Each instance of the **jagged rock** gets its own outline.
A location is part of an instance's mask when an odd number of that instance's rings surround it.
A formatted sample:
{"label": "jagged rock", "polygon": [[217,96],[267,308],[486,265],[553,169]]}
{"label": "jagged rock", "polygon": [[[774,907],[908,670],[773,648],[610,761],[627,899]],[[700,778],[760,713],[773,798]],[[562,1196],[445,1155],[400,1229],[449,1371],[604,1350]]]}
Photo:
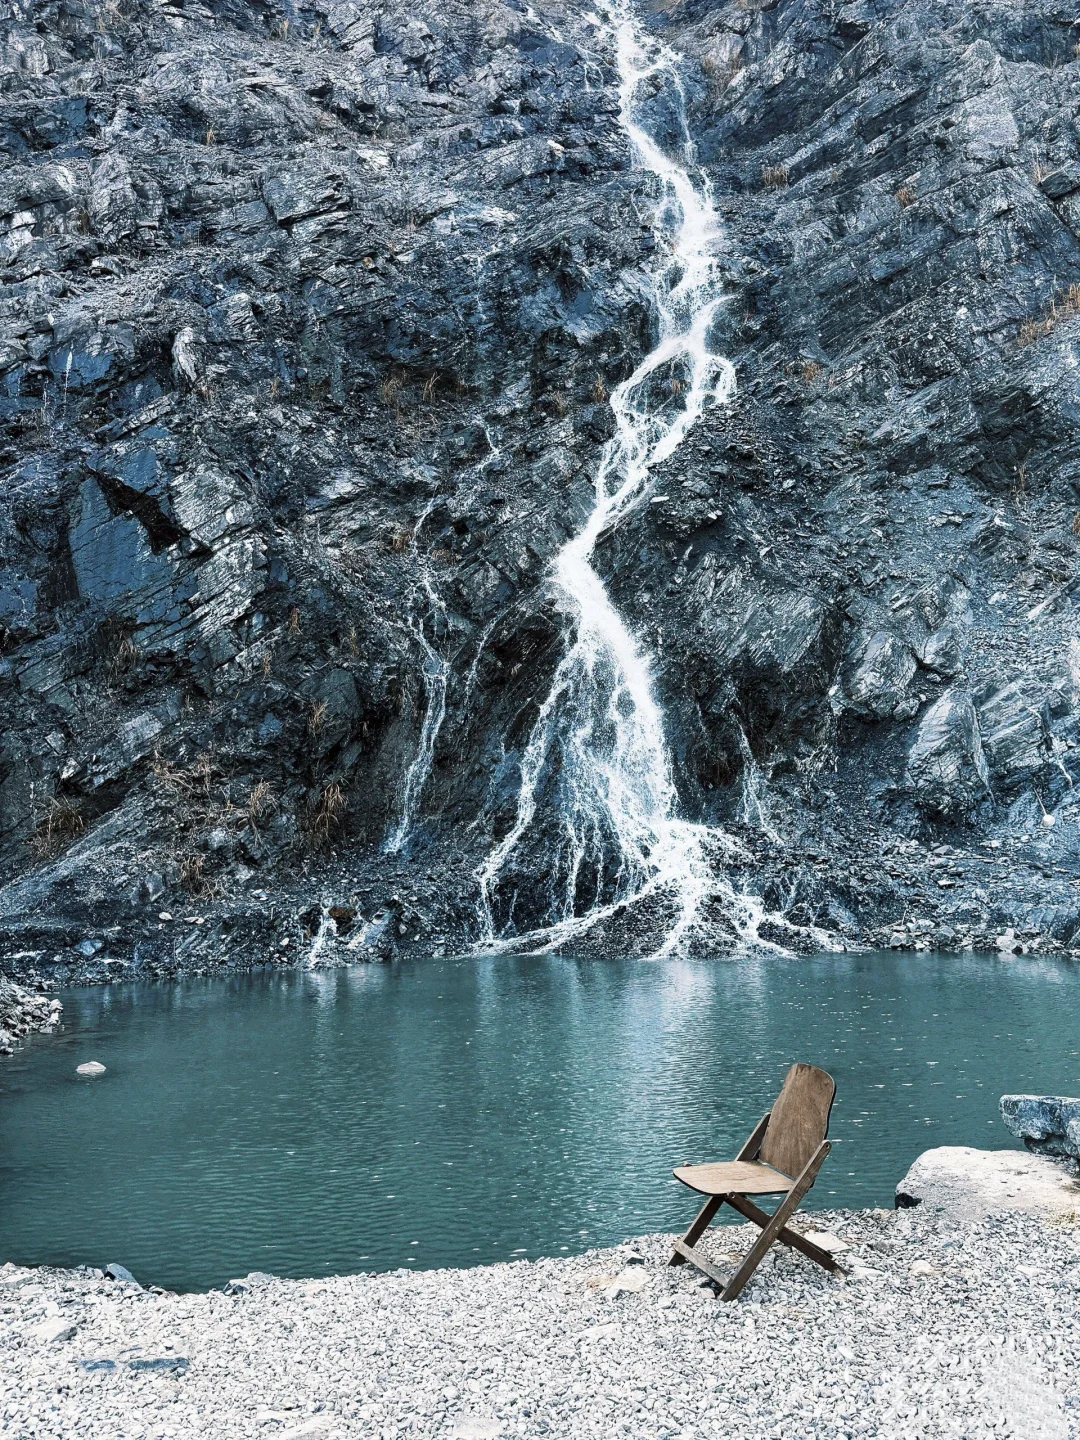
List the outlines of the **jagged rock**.
{"label": "jagged rock", "polygon": [[87,479],[81,488],[78,516],[70,532],[70,551],[79,596],[85,601],[99,603],[104,607],[130,616],[137,611],[141,600],[168,585],[175,575],[174,565],[167,557],[155,554],[144,526],[131,513],[114,515],[96,479]]}
{"label": "jagged rock", "polygon": [[62,1017],[62,1006],[59,1001],[31,991],[0,974],[0,1054],[11,1054],[18,1040],[28,1034],[51,1030],[60,1024]]}
{"label": "jagged rock", "polygon": [[917,803],[930,814],[948,819],[963,817],[988,793],[989,773],[982,747],[975,707],[969,693],[958,688],[945,693],[923,716],[907,755],[907,779],[915,794]]}
{"label": "jagged rock", "polygon": [[879,630],[860,643],[849,663],[842,682],[848,706],[859,713],[880,718],[892,715],[902,700],[916,669],[916,662],[909,646],[893,634]]}
{"label": "jagged rock", "polygon": [[958,632],[955,627],[950,625],[933,631],[918,647],[916,652],[920,663],[928,669],[948,678],[956,676],[962,668],[962,657]]}
{"label": "jagged rock", "polygon": [[171,351],[174,370],[178,378],[182,378],[194,384],[199,372],[198,338],[194,329],[190,326],[183,326],[174,337]]}
{"label": "jagged rock", "polygon": [[962,1146],[945,1146],[927,1151],[918,1157],[896,1188],[896,1208],[923,1206],[928,1210],[945,1212],[953,1219],[968,1221],[1003,1212],[1020,1212],[1046,1219],[1069,1217],[1080,1211],[1080,1188],[1075,1167],[1067,1162],[1017,1151],[984,1151]]}
{"label": "jagged rock", "polygon": [[105,154],[93,167],[88,204],[88,212],[95,232],[106,242],[114,243],[132,234],[135,228],[137,209],[137,202],[128,162],[124,155],[115,150]]}
{"label": "jagged rock", "polygon": [[103,1272],[104,1277],[111,1280],[134,1284],[138,1283],[130,1271],[124,1266],[116,1262],[111,1262],[104,1267]]}
{"label": "jagged rock", "polygon": [[1000,686],[991,682],[976,697],[979,724],[986,760],[995,783],[1009,789],[1026,784],[1042,774],[1051,759],[1050,727],[1044,704],[1035,705],[1028,698],[1022,686],[1016,682]]}
{"label": "jagged rock", "polygon": [[1080,1099],[1056,1096],[1006,1095],[1001,1097],[1000,1106],[1003,1120],[1010,1132],[1023,1140],[1028,1149],[1036,1153],[1057,1156],[1069,1156],[1080,1159]]}
{"label": "jagged rock", "polygon": [[[590,503],[616,396],[654,337],[655,188],[632,163],[606,37],[589,12],[469,0],[455,10],[429,3],[185,6],[129,0],[102,30],[96,10],[43,3],[2,19],[0,293],[0,947],[15,972],[70,963],[79,937],[110,931],[109,953],[188,965],[177,925],[159,930],[138,879],[151,873],[244,936],[251,877],[285,910],[306,913],[339,863],[367,891],[359,913],[410,883],[416,857],[383,854],[426,712],[427,641],[448,665],[446,709],[417,811],[444,932],[464,944],[475,928],[475,874],[512,821],[528,719],[543,701],[571,619],[553,608],[549,564]],[[821,853],[810,885],[801,858],[764,844],[735,876],[739,889],[787,895],[861,939],[892,929],[906,886],[927,880],[924,855],[895,860],[905,838],[946,828],[996,910],[979,933],[1026,932],[1034,913],[1063,948],[1080,936],[1080,904],[1068,884],[1071,827],[1020,812],[1040,802],[1054,815],[1078,776],[1074,615],[1080,452],[1074,361],[1080,258],[1079,150],[1066,118],[1080,107],[1080,76],[1053,0],[959,7],[948,27],[924,0],[831,8],[784,0],[769,8],[636,10],[676,57],[688,135],[707,172],[722,225],[715,256],[731,300],[712,316],[711,342],[737,362],[733,402],[708,406],[652,478],[648,500],[602,537],[595,560],[653,675],[682,815],[714,825],[798,837]],[[673,154],[686,140],[662,74],[638,116]],[[980,842],[1038,831],[1001,887]],[[648,379],[648,404],[667,406],[686,381],[676,361]],[[522,914],[543,888],[548,854],[522,867]],[[768,786],[768,806],[743,806],[748,780]],[[964,936],[944,913],[927,933]],[[236,962],[262,953],[237,937]]]}

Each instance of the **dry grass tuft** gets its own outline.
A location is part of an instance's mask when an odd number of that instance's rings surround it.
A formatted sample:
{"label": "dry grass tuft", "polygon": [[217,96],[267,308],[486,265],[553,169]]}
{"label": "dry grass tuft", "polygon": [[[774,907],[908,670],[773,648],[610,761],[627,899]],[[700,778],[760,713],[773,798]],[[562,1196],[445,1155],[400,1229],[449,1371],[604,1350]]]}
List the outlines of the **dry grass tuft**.
{"label": "dry grass tuft", "polygon": [[129,635],[123,635],[105,666],[106,683],[111,685],[115,683],[134,668],[140,658],[140,651]]}
{"label": "dry grass tuft", "polygon": [[279,807],[278,801],[270,784],[266,781],[260,781],[253,787],[248,799],[247,812],[249,822],[253,827],[277,811]]}
{"label": "dry grass tuft", "polygon": [[312,735],[318,735],[324,727],[328,710],[328,703],[325,699],[313,703],[309,721],[309,729]]}
{"label": "dry grass tuft", "polygon": [[911,185],[903,185],[896,193],[896,198],[901,208],[905,209],[909,208],[915,204],[918,198],[916,189]]}
{"label": "dry grass tuft", "polygon": [[209,800],[215,773],[213,762],[209,754],[202,753],[188,766],[178,766],[165,759],[156,751],[151,764],[152,773],[166,792],[188,799]]}
{"label": "dry grass tuft", "polygon": [[788,167],[784,165],[774,165],[763,168],[761,182],[764,189],[768,191],[775,191],[787,187],[789,183],[789,174]]}
{"label": "dry grass tuft", "polygon": [[205,899],[219,898],[224,892],[224,886],[218,878],[206,874],[206,855],[196,851],[188,851],[178,856],[179,876],[181,884],[194,896]]}
{"label": "dry grass tuft", "polygon": [[323,788],[311,813],[309,829],[312,841],[316,848],[326,848],[340,829],[346,808],[346,797],[342,787],[338,782],[333,782]]}
{"label": "dry grass tuft", "polygon": [[28,842],[32,853],[40,860],[52,858],[66,850],[73,841],[86,832],[86,821],[80,807],[73,801],[65,797],[51,797],[44,813]]}
{"label": "dry grass tuft", "polygon": [[392,408],[397,412],[400,408],[401,393],[404,386],[404,377],[399,373],[392,373],[383,379],[380,386],[380,394],[383,401],[388,407]]}
{"label": "dry grass tuft", "polygon": [[1018,340],[1021,346],[1028,346],[1050,334],[1059,325],[1080,315],[1080,284],[1072,283],[1066,292],[1052,300],[1048,313],[1039,320],[1031,319],[1024,321],[1019,330]]}
{"label": "dry grass tuft", "polygon": [[713,105],[718,104],[735,79],[746,68],[746,62],[742,54],[735,54],[725,58],[706,54],[701,63],[702,71],[709,83],[709,98]]}

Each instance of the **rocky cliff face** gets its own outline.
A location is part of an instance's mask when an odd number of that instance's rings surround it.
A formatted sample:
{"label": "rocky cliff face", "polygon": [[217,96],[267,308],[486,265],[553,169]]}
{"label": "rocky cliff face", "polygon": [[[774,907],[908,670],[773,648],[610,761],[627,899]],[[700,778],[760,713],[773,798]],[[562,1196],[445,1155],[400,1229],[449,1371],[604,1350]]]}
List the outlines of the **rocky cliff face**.
{"label": "rocky cliff face", "polygon": [[[476,869],[514,815],[521,750],[562,650],[545,568],[588,509],[597,458],[613,421],[606,397],[650,344],[651,194],[623,136],[605,32],[577,10],[469,0],[445,4],[32,0],[3,6],[0,387],[4,480],[0,500],[0,923],[12,973],[108,973],[257,960],[363,935],[361,954],[465,943],[475,929]],[[687,0],[645,17],[678,55],[691,132],[725,224],[729,299],[714,334],[739,376],[734,403],[710,411],[657,477],[652,499],[602,542],[597,564],[653,661],[684,812],[738,834],[747,847],[732,876],[798,924],[818,924],[855,943],[1071,947],[1078,924],[1076,555],[1080,530],[1080,62],[1076,18],[1059,4],[804,0],[716,5]],[[649,120],[662,143],[682,142],[659,96]],[[432,765],[415,771],[427,716]]]}

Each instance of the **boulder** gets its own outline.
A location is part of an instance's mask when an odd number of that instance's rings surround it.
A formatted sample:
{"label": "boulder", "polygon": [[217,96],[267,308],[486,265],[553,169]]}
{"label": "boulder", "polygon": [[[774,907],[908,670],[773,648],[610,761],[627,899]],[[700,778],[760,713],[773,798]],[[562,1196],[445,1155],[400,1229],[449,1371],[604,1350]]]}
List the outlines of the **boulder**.
{"label": "boulder", "polygon": [[878,631],[866,638],[855,650],[844,669],[843,686],[848,708],[869,718],[883,718],[891,716],[901,702],[916,669],[916,661],[909,646],[896,636],[886,631]]}
{"label": "boulder", "polygon": [[1002,1117],[1006,1126],[1012,1134],[1023,1140],[1028,1149],[1035,1153],[1054,1156],[1080,1158],[1080,1098],[1015,1094],[1002,1096],[1000,1102]]}
{"label": "boulder", "polygon": [[61,1315],[47,1319],[31,1332],[33,1338],[40,1343],[45,1344],[57,1343],[75,1337],[77,1326]]}
{"label": "boulder", "polygon": [[89,217],[95,234],[107,243],[114,243],[132,234],[136,224],[137,202],[129,166],[125,157],[116,151],[109,152],[93,166],[88,206]]}
{"label": "boulder", "polygon": [[989,791],[989,774],[983,750],[974,704],[970,695],[964,690],[951,688],[923,716],[908,754],[907,781],[920,808],[930,815],[949,820],[963,818]]}
{"label": "boulder", "polygon": [[1015,681],[1003,686],[987,685],[976,696],[978,723],[988,767],[996,786],[1012,789],[1033,783],[1051,762],[1053,753],[1048,718],[1044,702],[1035,703]]}
{"label": "boulder", "polygon": [[927,669],[943,676],[952,677],[959,673],[962,668],[962,658],[960,638],[954,625],[946,625],[935,630],[922,642],[917,651],[919,662]]}
{"label": "boulder", "polygon": [[83,1076],[97,1076],[106,1073],[106,1068],[102,1063],[95,1061],[81,1063],[76,1069],[76,1073]]}
{"label": "boulder", "polygon": [[945,1146],[926,1151],[920,1155],[897,1186],[895,1202],[897,1209],[924,1205],[928,1211],[945,1211],[955,1219],[967,1221],[1005,1212],[1026,1214],[1043,1219],[1061,1218],[1080,1213],[1080,1187],[1075,1166],[1061,1160],[1019,1151],[984,1151],[969,1147]]}

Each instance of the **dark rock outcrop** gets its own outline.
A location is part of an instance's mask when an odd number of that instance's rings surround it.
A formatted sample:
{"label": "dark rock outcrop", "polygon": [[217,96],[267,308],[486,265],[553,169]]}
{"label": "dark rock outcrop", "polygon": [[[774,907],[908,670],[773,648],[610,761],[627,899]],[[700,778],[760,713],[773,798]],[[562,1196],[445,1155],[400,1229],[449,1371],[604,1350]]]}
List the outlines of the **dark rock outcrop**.
{"label": "dark rock outcrop", "polygon": [[[463,944],[475,930],[475,869],[512,816],[522,747],[561,651],[545,567],[587,510],[596,461],[612,422],[605,398],[649,344],[650,193],[622,134],[608,42],[587,17],[562,5],[289,2],[10,0],[4,5],[0,215],[0,929],[13,973],[97,975],[296,955],[330,912],[342,940],[378,914],[399,917],[383,948]],[[713,332],[740,380],[733,405],[708,412],[656,478],[656,497],[601,543],[597,563],[655,663],[684,812],[739,833],[747,849],[734,878],[792,916],[862,943],[981,945],[1011,925],[1030,948],[1076,944],[1077,596],[1080,459],[1075,367],[1080,321],[1080,79],[1073,15],[1053,0],[685,3],[646,17],[679,57],[689,126],[723,218],[729,301]],[[382,855],[420,737],[431,648],[447,665],[446,712],[406,853]],[[648,117],[662,144],[682,143],[660,95]]]}

